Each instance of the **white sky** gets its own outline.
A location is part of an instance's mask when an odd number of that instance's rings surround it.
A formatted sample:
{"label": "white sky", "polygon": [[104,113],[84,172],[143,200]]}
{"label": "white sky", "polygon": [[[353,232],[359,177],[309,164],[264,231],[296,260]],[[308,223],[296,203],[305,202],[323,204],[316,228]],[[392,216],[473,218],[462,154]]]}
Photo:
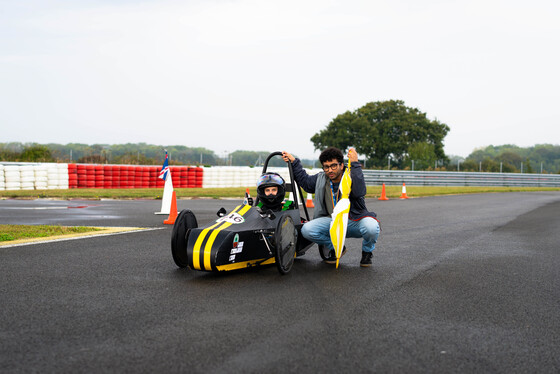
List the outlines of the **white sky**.
{"label": "white sky", "polygon": [[310,137],[327,126],[336,115],[358,108],[369,102],[398,99],[447,124],[452,129],[444,141],[446,154],[467,156],[473,149],[488,145],[515,144],[522,147],[545,143],[560,144],[560,20],[560,2],[556,0],[517,1],[477,0],[460,1],[320,0],[277,1],[237,0],[158,1],[106,0],[0,0],[0,142],[106,143],[111,144],[133,142],[210,148],[219,156],[235,150],[287,150],[301,157],[316,157]]}

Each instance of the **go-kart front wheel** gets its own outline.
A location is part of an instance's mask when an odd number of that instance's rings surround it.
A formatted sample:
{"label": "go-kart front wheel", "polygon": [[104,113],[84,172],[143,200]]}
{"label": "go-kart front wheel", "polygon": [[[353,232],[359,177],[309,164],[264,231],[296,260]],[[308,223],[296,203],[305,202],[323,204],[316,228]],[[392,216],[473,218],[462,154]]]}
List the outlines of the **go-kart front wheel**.
{"label": "go-kart front wheel", "polygon": [[188,266],[187,245],[188,234],[192,228],[197,228],[198,226],[196,218],[194,214],[191,210],[186,209],[181,211],[177,217],[172,230],[171,247],[173,259],[177,266],[183,268]]}
{"label": "go-kart front wheel", "polygon": [[284,214],[278,221],[275,233],[275,256],[277,268],[281,274],[287,274],[291,269],[294,261],[297,239],[297,231],[294,225],[293,219],[288,214]]}

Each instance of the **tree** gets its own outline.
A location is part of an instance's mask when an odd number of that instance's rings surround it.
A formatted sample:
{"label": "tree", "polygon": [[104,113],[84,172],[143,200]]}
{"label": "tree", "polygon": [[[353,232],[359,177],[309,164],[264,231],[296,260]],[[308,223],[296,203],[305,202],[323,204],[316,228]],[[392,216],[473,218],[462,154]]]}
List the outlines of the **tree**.
{"label": "tree", "polygon": [[27,162],[49,162],[53,161],[50,150],[47,146],[34,144],[36,145],[28,146],[30,147],[25,147],[21,155],[21,160]]}
{"label": "tree", "polygon": [[348,111],[339,115],[330,122],[327,127],[311,137],[315,149],[321,149],[331,146],[344,150],[353,145],[359,153],[365,155],[374,165],[379,166],[385,165],[388,157],[392,159],[392,164],[402,167],[405,161],[409,156],[409,147],[414,144],[423,143],[433,146],[433,151],[436,159],[448,160],[443,150],[443,139],[450,130],[448,126],[436,120],[432,121],[427,119],[426,115],[415,108],[406,107],[403,101],[396,100],[379,102],[371,102],[352,112]]}
{"label": "tree", "polygon": [[468,172],[478,171],[478,164],[471,160],[467,159],[462,162],[459,163],[459,171],[465,172],[469,171]]}
{"label": "tree", "polygon": [[437,159],[435,152],[435,148],[433,144],[423,142],[419,142],[410,145],[408,149],[408,156],[406,160],[407,167],[412,165],[412,161],[416,162],[415,163],[415,169],[418,170],[424,169],[434,165],[434,164]]}
{"label": "tree", "polygon": [[0,145],[0,160],[5,161],[16,161],[20,153],[17,151],[10,148],[10,144],[3,143],[1,144]]}
{"label": "tree", "polygon": [[496,160],[503,163],[503,171],[505,172],[516,171],[520,166],[521,162],[523,162],[523,158],[518,154],[511,151],[503,151],[500,155],[496,157]]}
{"label": "tree", "polygon": [[528,157],[527,157],[525,161],[525,167],[524,172],[527,173],[534,173],[534,171],[530,161]]}
{"label": "tree", "polygon": [[491,172],[499,172],[500,170],[499,163],[495,161],[489,157],[488,157],[481,161],[482,171]]}
{"label": "tree", "polygon": [[80,157],[77,161],[79,163],[102,164],[106,164],[106,159],[102,156],[98,154],[90,154],[92,155],[84,156]]}

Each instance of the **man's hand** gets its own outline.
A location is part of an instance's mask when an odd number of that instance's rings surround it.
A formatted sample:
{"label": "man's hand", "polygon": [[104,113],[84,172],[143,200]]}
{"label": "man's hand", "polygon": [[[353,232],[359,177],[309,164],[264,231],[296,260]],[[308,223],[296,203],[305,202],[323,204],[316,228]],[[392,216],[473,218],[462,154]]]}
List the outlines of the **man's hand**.
{"label": "man's hand", "polygon": [[350,148],[347,156],[350,162],[358,162],[358,155],[355,149],[356,148]]}
{"label": "man's hand", "polygon": [[294,161],[295,159],[295,157],[289,153],[285,151],[282,152],[282,157],[285,162],[290,162],[290,163]]}

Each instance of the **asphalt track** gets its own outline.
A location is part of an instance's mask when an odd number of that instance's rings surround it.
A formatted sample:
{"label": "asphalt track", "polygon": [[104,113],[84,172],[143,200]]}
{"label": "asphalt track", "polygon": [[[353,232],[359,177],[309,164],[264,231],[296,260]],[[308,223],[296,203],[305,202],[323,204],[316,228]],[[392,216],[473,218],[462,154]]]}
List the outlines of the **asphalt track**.
{"label": "asphalt track", "polygon": [[[369,199],[368,207],[380,214],[382,230],[371,268],[359,268],[360,240],[348,239],[349,252],[343,257],[338,270],[321,262],[315,246],[295,263],[291,273],[282,277],[274,266],[248,271],[215,274],[175,268],[170,252],[170,225],[164,229],[50,243],[0,248],[1,301],[0,336],[0,369],[1,373],[160,372],[218,373],[229,372],[300,372],[551,373],[560,371],[560,194],[556,192],[533,192],[434,197],[382,202]],[[161,207],[157,201],[93,201],[0,200],[0,223],[160,227],[165,217],[152,214]],[[227,200],[179,200],[179,209],[191,208],[203,223],[211,221],[219,207],[233,208],[239,202]]]}

